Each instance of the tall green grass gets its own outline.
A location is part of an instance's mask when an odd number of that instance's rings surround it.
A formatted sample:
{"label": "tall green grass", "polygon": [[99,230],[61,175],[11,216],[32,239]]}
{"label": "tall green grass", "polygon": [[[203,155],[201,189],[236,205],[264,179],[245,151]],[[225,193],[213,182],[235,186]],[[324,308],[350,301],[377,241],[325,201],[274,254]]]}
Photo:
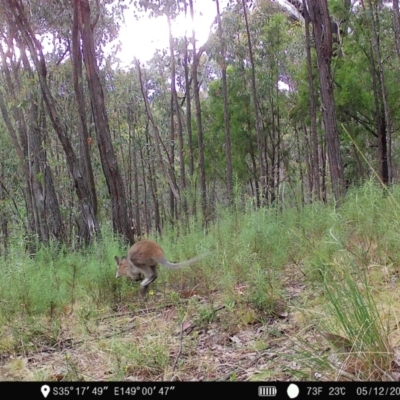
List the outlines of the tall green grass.
{"label": "tall green grass", "polygon": [[[400,271],[399,213],[400,187],[396,186],[386,195],[371,181],[360,188],[351,190],[339,207],[318,203],[306,206],[300,210],[293,208],[278,210],[272,207],[258,210],[237,200],[232,208],[216,209],[216,220],[204,230],[199,218],[193,218],[165,229],[162,236],[158,240],[170,261],[179,261],[207,252],[211,253],[199,263],[184,269],[173,271],[161,268],[159,278],[151,288],[167,301],[175,299],[173,293],[194,290],[212,303],[215,299],[228,305],[235,319],[234,307],[248,307],[259,311],[261,315],[270,315],[278,299],[286,299],[291,280],[300,279],[305,288],[301,296],[289,305],[293,310],[297,308],[306,315],[305,329],[313,328],[345,337],[352,345],[355,352],[370,355],[361,359],[364,367],[351,374],[366,379],[370,376],[377,378],[376,371],[390,364],[392,350],[388,339],[387,322],[390,312],[382,313],[377,306],[386,290],[382,269],[388,279],[394,279]],[[0,269],[0,323],[14,328],[17,336],[19,323],[43,315],[50,316],[51,326],[46,333],[52,337],[57,337],[57,317],[63,310],[78,307],[81,313],[101,313],[120,304],[130,305],[138,295],[138,285],[115,277],[115,255],[125,255],[128,249],[108,231],[104,230],[102,237],[86,249],[73,252],[68,249],[55,246],[41,247],[33,258],[25,254],[21,246],[13,246],[5,263]],[[324,338],[310,346],[295,338],[304,352],[304,364],[323,369],[329,372],[333,365],[327,358],[313,357],[324,343]],[[213,305],[203,310],[214,310]],[[34,328],[33,335],[41,330]]]}

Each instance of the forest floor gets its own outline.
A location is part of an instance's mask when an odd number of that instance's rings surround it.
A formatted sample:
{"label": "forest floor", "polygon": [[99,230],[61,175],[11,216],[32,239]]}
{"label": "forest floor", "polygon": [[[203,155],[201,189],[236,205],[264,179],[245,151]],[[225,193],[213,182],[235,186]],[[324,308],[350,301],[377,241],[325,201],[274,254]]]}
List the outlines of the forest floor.
{"label": "forest floor", "polygon": [[223,213],[207,231],[196,225],[188,230],[165,232],[160,242],[171,261],[185,260],[197,254],[210,253],[194,266],[175,271],[159,268],[159,278],[151,286],[147,300],[140,298],[138,282],[115,278],[115,254],[125,254],[127,248],[110,234],[80,251],[48,246],[39,249],[33,258],[18,246],[12,247],[6,265],[0,267],[0,381],[243,381],[247,380],[282,381],[309,380],[400,381],[400,185],[387,196],[371,184],[349,194],[341,206],[314,204],[299,210],[290,208],[279,214],[272,209],[249,210]]}
{"label": "forest floor", "polygon": [[[275,311],[268,315],[243,303],[232,308],[219,302],[217,293],[212,294],[210,299],[200,296],[195,291],[181,292],[178,306],[173,303],[165,304],[161,294],[150,296],[144,304],[134,298],[130,305],[120,305],[113,310],[104,310],[95,314],[84,315],[86,310],[75,304],[74,309],[66,308],[59,319],[60,325],[57,331],[57,339],[55,343],[48,339],[55,334],[42,332],[30,340],[34,345],[22,355],[3,353],[0,357],[0,380],[101,381],[124,381],[161,380],[193,381],[294,380],[293,372],[301,368],[295,361],[292,339],[301,329],[295,313],[287,304],[295,300],[306,287],[301,282],[301,275],[293,266],[287,270],[285,286],[287,303],[279,299],[274,306]],[[301,336],[307,340],[314,340],[314,334],[309,329],[307,334],[303,331]],[[245,294],[247,287],[243,285],[236,288],[239,297]],[[3,332],[2,343],[7,335]]]}

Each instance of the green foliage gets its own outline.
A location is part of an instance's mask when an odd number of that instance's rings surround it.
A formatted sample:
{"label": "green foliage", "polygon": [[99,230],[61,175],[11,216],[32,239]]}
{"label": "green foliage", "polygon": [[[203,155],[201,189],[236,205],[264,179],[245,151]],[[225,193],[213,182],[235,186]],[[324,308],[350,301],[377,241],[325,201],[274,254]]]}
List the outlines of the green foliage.
{"label": "green foliage", "polygon": [[[95,242],[91,248],[83,251],[71,252],[65,247],[60,249],[56,246],[42,246],[33,259],[16,247],[13,248],[10,255],[7,259],[7,265],[1,271],[1,279],[0,292],[4,307],[4,316],[12,319],[14,315],[20,313],[31,316],[47,312],[60,312],[62,306],[73,303],[77,300],[88,299],[92,302],[97,303],[112,300],[114,283],[111,279],[114,270],[109,267],[115,263],[113,259],[114,255],[119,254],[117,241],[109,240]],[[14,290],[9,290],[10,286]]]}
{"label": "green foliage", "polygon": [[[206,230],[194,219],[184,226],[177,224],[158,239],[170,261],[181,260],[207,252],[211,253],[198,263],[188,268],[172,271],[161,269],[159,278],[153,286],[153,296],[173,302],[181,321],[186,321],[189,310],[195,310],[194,325],[207,330],[210,324],[223,324],[219,317],[220,303],[224,304],[230,319],[226,326],[257,323],[276,313],[279,301],[287,297],[288,281],[293,273],[303,276],[303,283],[309,288],[297,302],[309,323],[321,332],[342,337],[344,343],[351,343],[352,349],[348,357],[357,357],[357,377],[361,379],[380,378],[378,371],[387,368],[391,359],[391,345],[387,336],[387,323],[390,313],[379,301],[381,297],[381,266],[385,266],[389,274],[398,274],[400,259],[398,248],[400,191],[398,187],[385,193],[372,181],[358,189],[352,189],[340,207],[316,204],[298,210],[288,208],[281,212],[272,208],[257,210],[237,198],[231,210],[217,209],[217,221]],[[66,309],[76,315],[83,333],[93,334],[104,311],[123,306],[130,310],[138,306],[138,284],[115,278],[114,255],[122,255],[128,249],[104,230],[103,237],[84,251],[70,252],[63,248],[49,246],[40,248],[35,257],[25,256],[19,247],[13,247],[6,266],[0,270],[1,324],[10,332],[12,340],[5,348],[18,351],[40,344],[55,345],[62,334],[61,321]],[[122,339],[98,344],[113,355],[113,376],[119,378],[142,371],[148,377],[163,375],[169,364],[169,354],[165,345],[166,336],[154,332],[144,338],[137,337],[134,346]],[[330,376],[334,363],[320,353],[320,342],[307,343],[297,336],[294,340],[299,349],[302,364],[319,368],[320,373]],[[180,296],[191,291],[204,299],[200,304],[194,296],[186,303]],[[76,377],[81,373],[72,358],[68,363]],[[43,324],[43,316],[51,317]]]}
{"label": "green foliage", "polygon": [[[219,39],[213,33],[203,48],[198,67],[209,208],[213,218],[204,229],[199,208],[198,170],[190,177],[186,170],[186,189],[179,188],[179,196],[189,204],[190,213],[186,214],[178,201],[177,218],[168,207],[170,189],[162,163],[181,187],[177,128],[179,115],[183,124],[183,155],[186,168],[189,163],[188,122],[193,129],[193,155],[196,166],[198,157],[196,111],[192,100],[192,121],[185,121],[188,110],[185,70],[186,61],[190,80],[195,57],[184,39],[173,38],[179,111],[171,107],[171,55],[160,49],[142,70],[145,93],[139,85],[138,70],[114,69],[114,54],[104,56],[102,48],[115,38],[125,3],[100,7],[95,32],[97,59],[101,72],[113,147],[123,178],[122,186],[130,199],[130,209],[140,208],[141,233],[154,233],[155,207],[160,214],[162,236],[157,237],[170,260],[181,260],[206,252],[212,253],[193,267],[177,271],[163,270],[152,291],[154,298],[171,301],[179,310],[181,321],[185,320],[187,305],[182,299],[190,296],[189,307],[196,309],[197,323],[204,328],[219,322],[215,296],[228,309],[236,324],[250,324],[274,313],[278,300],[288,297],[287,271],[298,273],[314,296],[305,296],[303,308],[322,307],[314,325],[347,338],[362,364],[356,375],[361,379],[380,378],[377,369],[389,370],[391,349],[387,339],[385,314],[376,306],[382,269],[392,278],[398,274],[400,259],[398,248],[400,190],[396,185],[385,193],[372,182],[364,181],[383,162],[378,145],[378,131],[391,128],[394,172],[399,162],[397,149],[400,114],[398,103],[398,82],[399,58],[396,51],[392,12],[389,7],[374,7],[383,71],[378,70],[369,5],[346,7],[349,2],[329,0],[330,13],[342,28],[331,65],[341,150],[349,191],[340,207],[310,202],[313,147],[311,137],[310,78],[314,87],[320,179],[328,178],[330,172],[325,168],[327,148],[322,120],[319,71],[315,51],[311,48],[311,79],[306,64],[303,25],[289,17],[277,2],[262,1],[247,9],[261,131],[269,190],[275,191],[273,207],[255,210],[255,186],[260,180],[260,170],[249,49],[241,3],[230,2],[222,17],[226,60],[222,60]],[[58,116],[80,161],[83,157],[79,125],[82,116],[89,127],[91,160],[98,199],[98,217],[104,233],[87,248],[78,248],[77,235],[79,208],[62,147],[53,132],[36,73],[22,65],[14,48],[4,49],[11,75],[11,85],[4,69],[0,77],[6,110],[17,135],[15,140],[3,117],[0,122],[0,254],[4,262],[0,272],[0,350],[22,352],[41,345],[55,346],[63,335],[62,320],[65,315],[75,315],[81,331],[90,334],[98,329],[97,320],[104,310],[133,309],[138,306],[138,285],[126,279],[115,279],[114,255],[124,255],[128,247],[111,233],[110,189],[105,182],[86,84],[82,81],[87,115],[79,115],[69,56],[71,11],[54,2],[47,7],[36,1],[29,3],[29,21],[37,34],[54,36],[53,46],[46,55],[47,80],[58,107]],[[169,355],[162,337],[147,337],[134,345],[118,341],[105,347],[116,356],[112,368],[118,378],[147,368],[148,376],[162,376],[168,366]],[[40,210],[47,188],[48,170],[52,173],[66,235],[59,243],[39,244]],[[226,176],[225,126],[221,76],[222,62],[226,64],[235,197],[233,205],[225,210],[224,188]],[[167,15],[174,19],[185,5],[181,1],[133,1],[135,7],[149,11],[150,16]],[[309,354],[325,372],[332,367],[328,359],[315,357],[319,350],[319,343]],[[65,359],[70,379],[81,378],[75,360]],[[31,144],[35,139],[46,160],[41,167]],[[158,128],[160,146],[157,150],[153,123]],[[149,102],[151,119],[144,107],[143,94]],[[3,20],[3,36],[12,30]],[[290,91],[279,90],[282,83],[290,84]],[[29,133],[24,137],[22,122],[27,124]],[[199,305],[195,300],[197,295],[207,300]],[[384,75],[386,95],[381,91]],[[383,99],[389,108],[385,113]]]}

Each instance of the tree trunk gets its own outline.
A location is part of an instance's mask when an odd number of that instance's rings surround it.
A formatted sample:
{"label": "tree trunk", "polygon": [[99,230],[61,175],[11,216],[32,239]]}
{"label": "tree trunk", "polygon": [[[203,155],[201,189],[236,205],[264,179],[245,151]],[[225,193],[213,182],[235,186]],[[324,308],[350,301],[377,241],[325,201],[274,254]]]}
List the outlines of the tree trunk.
{"label": "tree trunk", "polygon": [[391,185],[392,181],[392,169],[391,150],[392,146],[391,133],[392,128],[390,108],[388,102],[388,97],[387,93],[385,75],[383,69],[380,46],[379,36],[375,14],[371,0],[368,0],[371,20],[372,26],[372,34],[373,44],[372,49],[375,50],[375,55],[377,63],[379,74],[380,86],[383,106],[384,110],[386,124],[385,131],[386,129],[385,148],[387,167],[387,181],[383,183]]}
{"label": "tree trunk", "polygon": [[131,221],[132,219],[128,207],[123,181],[120,172],[112,143],[108,120],[99,70],[96,57],[93,30],[91,23],[91,13],[89,4],[89,0],[75,0],[74,4],[80,14],[82,44],[83,50],[83,57],[85,65],[87,81],[91,100],[93,114],[97,135],[97,139],[102,166],[111,200],[112,216],[114,230],[124,236],[131,245],[134,241],[134,234]]}
{"label": "tree trunk", "polygon": [[308,192],[306,197],[304,194],[305,204],[307,204],[313,200],[313,165],[312,156],[313,158],[311,141],[309,135],[306,124],[302,123],[301,125],[304,135],[303,134],[304,140],[304,147],[303,145],[305,162],[307,166],[307,188]]}
{"label": "tree trunk", "polygon": [[[171,69],[171,98],[172,102],[171,107],[171,132],[173,136],[173,142],[170,146],[175,146],[175,120],[174,115],[176,118],[177,129],[178,145],[179,159],[180,175],[180,190],[184,190],[186,186],[185,166],[184,157],[184,153],[183,132],[181,112],[179,104],[177,92],[176,87],[176,67],[175,63],[174,42],[172,34],[171,23],[170,17],[168,13],[167,18],[169,30],[170,59]],[[182,201],[182,206],[185,213],[186,209],[185,201]],[[174,162],[174,156],[172,151],[172,162]]]}
{"label": "tree trunk", "polygon": [[338,201],[345,195],[345,188],[344,169],[340,149],[340,144],[335,112],[335,108],[333,88],[333,81],[330,67],[332,55],[332,40],[331,21],[326,0],[307,0],[308,7],[310,15],[310,19],[313,25],[313,30],[317,56],[320,82],[324,124],[327,143],[328,156],[329,166],[332,188],[335,200]]}
{"label": "tree trunk", "polygon": [[[149,233],[151,230],[151,225],[152,227],[151,220],[149,211],[148,198],[148,193],[146,179],[147,175],[146,171],[145,166],[143,151],[143,147],[141,146],[139,150],[140,154],[140,157],[143,181],[143,198],[144,210],[146,229],[146,233]],[[137,212],[139,213],[139,204],[138,204],[134,206],[137,208]],[[150,162],[149,159],[148,162]]]}
{"label": "tree trunk", "polygon": [[[3,252],[0,246],[0,256],[3,255],[4,260],[8,257],[8,245],[9,241],[8,228],[8,220],[6,212],[6,207],[2,206],[0,209],[0,226],[1,234],[3,245]],[[2,182],[3,184],[5,176],[4,169],[4,163],[0,160],[0,204],[5,204],[6,194]]]}
{"label": "tree trunk", "polygon": [[78,120],[79,143],[80,149],[80,165],[86,181],[88,182],[91,195],[94,213],[97,215],[97,197],[93,172],[90,154],[90,147],[92,143],[92,139],[89,135],[86,120],[86,111],[84,93],[83,80],[82,57],[80,42],[81,39],[79,27],[79,12],[78,7],[74,7],[74,0],[71,0],[73,11],[72,42],[71,62],[72,66],[74,87],[75,97],[77,102]]}
{"label": "tree trunk", "polygon": [[47,155],[48,141],[48,131],[46,123],[45,106],[42,98],[39,102],[40,107],[36,106],[36,101],[32,101],[32,112],[30,124],[32,130],[35,130],[33,137],[33,141],[34,145],[33,150],[36,156],[36,161],[40,167],[40,171],[43,175],[43,185],[44,211],[45,223],[48,227],[50,235],[58,240],[62,241],[67,239],[61,213],[53,176],[53,173],[48,162]]}
{"label": "tree trunk", "polygon": [[[204,145],[202,121],[200,98],[200,86],[198,80],[198,67],[200,62],[200,58],[203,50],[201,48],[197,54],[196,50],[196,43],[195,32],[193,28],[192,35],[193,57],[193,70],[192,74],[193,78],[193,84],[196,114],[196,119],[198,139],[199,170],[200,180],[200,192],[201,204],[204,221],[207,225],[208,217],[207,203],[206,180],[204,152]],[[192,20],[194,19],[193,0],[189,0],[190,11]]]}
{"label": "tree trunk", "polygon": [[160,207],[159,200],[157,194],[157,184],[155,176],[154,168],[150,151],[151,146],[150,142],[150,138],[148,133],[148,129],[146,129],[147,151],[147,155],[148,165],[149,175],[148,173],[149,178],[151,194],[153,199],[154,211],[154,218],[156,230],[161,234],[162,229],[161,228]]}
{"label": "tree trunk", "polygon": [[310,33],[309,27],[310,23],[310,18],[305,4],[305,0],[303,0],[304,13],[303,13],[305,21],[305,39],[307,60],[308,78],[310,98],[310,107],[311,129],[312,156],[311,159],[311,195],[320,201],[320,171],[318,149],[318,141],[317,118],[316,94],[314,86],[311,52]]}
{"label": "tree trunk", "polygon": [[[133,136],[133,143],[129,143],[131,155],[133,166],[129,165],[129,176],[133,175],[134,187],[134,205],[135,227],[135,231],[138,238],[142,235],[140,213],[139,183],[139,170],[137,158],[138,156],[140,146],[139,141],[135,134],[134,123],[134,118],[133,105],[128,103],[127,112],[128,130],[130,141]],[[146,197],[146,186],[144,196]],[[147,218],[145,211],[145,218]],[[143,181],[145,178],[143,175]]]}
{"label": "tree trunk", "polygon": [[22,4],[16,0],[6,0],[12,19],[9,24],[15,24],[20,31],[29,50],[31,55],[32,61],[37,71],[44,101],[50,117],[54,129],[61,143],[65,153],[68,167],[73,180],[80,206],[81,216],[83,223],[87,225],[87,229],[90,237],[80,238],[87,241],[96,233],[99,232],[99,227],[92,205],[90,193],[87,188],[88,186],[84,179],[80,170],[79,163],[58,113],[55,102],[48,85],[47,80],[47,70],[41,45],[35,36],[24,13]]}
{"label": "tree trunk", "polygon": [[[23,108],[16,108],[17,96],[21,93],[19,67],[17,67],[12,59],[7,60],[2,48],[0,46],[0,51],[3,63],[3,71],[7,85],[10,98],[11,96],[12,112],[19,134],[21,146],[20,145],[2,98],[0,106],[2,115],[23,169],[27,185],[28,206],[27,210],[28,220],[31,219],[34,230],[41,242],[48,242],[50,236],[61,241],[65,239],[60,210],[55,190],[51,171],[47,161],[44,140],[41,134],[40,120],[38,103],[42,103],[33,92],[29,91],[29,111],[26,115]],[[25,71],[32,80],[33,74],[22,43],[17,41],[19,46],[20,54]],[[10,65],[14,75],[14,85],[8,65]],[[43,179],[39,180],[40,175]]]}
{"label": "tree trunk", "polygon": [[400,58],[400,21],[399,4],[399,0],[393,0],[393,9],[394,15],[393,13],[394,27],[396,49],[399,60]]}
{"label": "tree trunk", "polygon": [[267,171],[265,163],[265,153],[264,138],[262,126],[261,118],[258,106],[257,92],[256,87],[255,65],[254,61],[252,45],[249,27],[247,13],[246,1],[242,0],[242,5],[244,13],[248,45],[250,63],[251,71],[251,87],[252,97],[254,109],[257,144],[257,148],[258,152],[259,160],[260,182],[261,192],[260,196],[261,204],[264,204],[267,195],[266,191],[266,187]]}
{"label": "tree trunk", "polygon": [[222,89],[223,93],[224,113],[225,137],[226,170],[227,199],[230,206],[232,205],[233,197],[233,182],[231,144],[230,121],[228,100],[227,83],[226,49],[225,42],[222,31],[222,27],[220,11],[219,0],[216,0],[217,13],[218,25],[218,34],[220,42],[221,48],[221,60],[220,65],[222,77]]}
{"label": "tree trunk", "polygon": [[179,196],[178,191],[174,183],[173,175],[170,170],[166,167],[162,156],[161,149],[161,139],[159,131],[152,114],[150,106],[145,87],[144,86],[141,69],[138,61],[137,66],[139,78],[140,85],[143,99],[145,104],[146,113],[152,129],[154,133],[155,144],[158,157],[158,162],[161,169],[165,178],[169,185],[170,189],[175,197],[178,202],[179,200]]}
{"label": "tree trunk", "polygon": [[[372,88],[375,111],[374,109],[376,128],[376,135],[378,142],[379,173],[380,178],[383,184],[388,184],[390,175],[389,171],[387,141],[387,127],[385,110],[380,93],[382,93],[380,75],[376,68],[377,60],[375,60],[377,54],[374,50],[374,39],[369,38],[369,55],[370,59],[369,68],[372,80]],[[361,3],[364,13],[366,14],[366,10],[363,0]]]}
{"label": "tree trunk", "polygon": [[192,119],[191,106],[191,92],[190,88],[191,84],[189,77],[189,63],[188,46],[189,42],[185,34],[185,51],[184,60],[185,82],[185,87],[186,109],[186,123],[188,135],[189,160],[189,174],[191,178],[194,173],[194,153],[193,149],[192,128],[191,123]]}

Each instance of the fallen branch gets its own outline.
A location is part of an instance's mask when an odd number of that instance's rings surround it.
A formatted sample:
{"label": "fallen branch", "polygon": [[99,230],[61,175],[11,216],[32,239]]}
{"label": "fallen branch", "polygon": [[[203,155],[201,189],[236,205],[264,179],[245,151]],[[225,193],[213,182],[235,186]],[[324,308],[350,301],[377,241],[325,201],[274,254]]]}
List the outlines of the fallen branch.
{"label": "fallen branch", "polygon": [[180,338],[180,344],[178,353],[175,359],[174,365],[173,366],[172,373],[174,373],[176,366],[180,357],[182,351],[183,337],[183,322],[181,323]]}

